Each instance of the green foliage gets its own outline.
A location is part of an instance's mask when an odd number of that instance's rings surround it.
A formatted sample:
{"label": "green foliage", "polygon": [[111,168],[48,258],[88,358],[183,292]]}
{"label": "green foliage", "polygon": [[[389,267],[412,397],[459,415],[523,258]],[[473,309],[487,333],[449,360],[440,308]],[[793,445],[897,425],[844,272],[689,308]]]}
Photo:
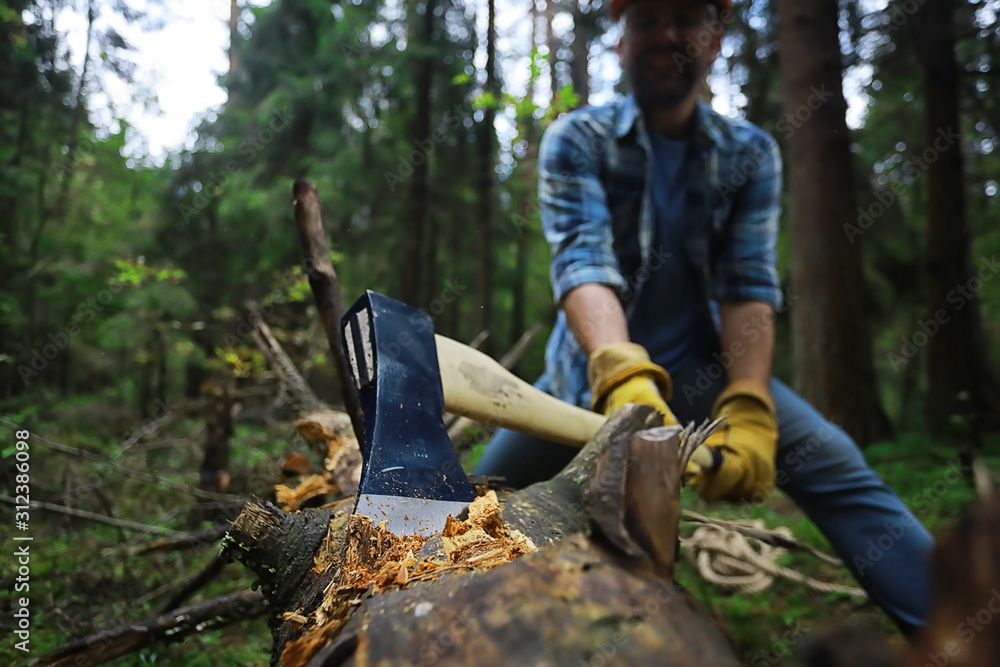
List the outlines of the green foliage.
{"label": "green foliage", "polygon": [[113,278],[120,283],[133,287],[137,287],[144,283],[156,283],[169,281],[176,284],[186,277],[182,270],[170,268],[158,268],[147,266],[144,259],[140,257],[137,261],[125,258],[114,260],[114,267],[118,273]]}

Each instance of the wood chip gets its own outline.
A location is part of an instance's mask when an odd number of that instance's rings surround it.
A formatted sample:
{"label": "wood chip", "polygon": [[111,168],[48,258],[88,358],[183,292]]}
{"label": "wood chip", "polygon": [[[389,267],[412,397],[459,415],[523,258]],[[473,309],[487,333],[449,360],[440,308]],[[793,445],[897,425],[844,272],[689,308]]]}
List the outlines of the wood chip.
{"label": "wood chip", "polygon": [[305,478],[294,488],[281,484],[275,485],[275,494],[277,502],[285,511],[296,512],[307,502],[316,497],[326,495],[340,495],[340,490],[334,482],[325,475],[312,475]]}

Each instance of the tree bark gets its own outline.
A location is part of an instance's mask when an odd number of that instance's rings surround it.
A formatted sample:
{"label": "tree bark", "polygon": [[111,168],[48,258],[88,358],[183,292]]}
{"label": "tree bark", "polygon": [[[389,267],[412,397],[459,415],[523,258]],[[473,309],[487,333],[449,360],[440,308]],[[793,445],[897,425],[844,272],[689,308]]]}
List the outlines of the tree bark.
{"label": "tree bark", "polygon": [[[952,0],[927,0],[914,18],[917,34],[917,54],[922,66],[925,100],[925,150],[934,151],[937,159],[928,160],[928,219],[925,273],[927,290],[926,313],[936,332],[927,334],[927,381],[926,416],[930,432],[937,437],[970,435],[995,405],[994,385],[989,373],[983,338],[978,290],[983,285],[970,263],[970,237],[967,223],[963,156],[959,107],[959,83],[962,73],[956,63]],[[966,422],[959,427],[951,421],[956,416]]]}
{"label": "tree bark", "polygon": [[779,0],[779,36],[786,114],[798,119],[808,116],[788,137],[790,206],[789,225],[792,291],[800,297],[791,313],[797,386],[803,396],[827,417],[845,429],[861,446],[891,436],[891,429],[876,388],[869,324],[862,297],[866,287],[862,272],[860,248],[849,241],[843,226],[855,223],[856,204],[845,99],[843,95],[837,0]]}
{"label": "tree bark", "polygon": [[419,547],[418,561],[382,589],[358,590],[342,583],[354,542],[360,534],[373,545],[401,538],[379,535],[361,519],[349,519],[350,500],[327,510],[288,515],[258,501],[250,503],[233,525],[226,550],[261,577],[261,584],[276,615],[289,623],[274,622],[274,659],[282,658],[284,665],[503,664],[574,664],[612,657],[623,664],[728,666],[739,664],[713,621],[671,580],[679,512],[678,427],[637,432],[660,421],[652,410],[643,406],[620,411],[562,472],[553,479],[507,495],[502,504],[502,524],[530,538],[539,549],[488,569],[460,563],[436,568],[429,577],[423,567],[445,556],[440,534]]}

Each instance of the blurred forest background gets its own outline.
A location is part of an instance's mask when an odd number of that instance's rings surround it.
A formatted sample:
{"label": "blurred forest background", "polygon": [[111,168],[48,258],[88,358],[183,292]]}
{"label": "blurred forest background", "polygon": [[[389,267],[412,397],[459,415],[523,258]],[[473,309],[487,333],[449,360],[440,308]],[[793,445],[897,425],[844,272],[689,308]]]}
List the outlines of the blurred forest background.
{"label": "blurred forest background", "polygon": [[[501,356],[533,326],[542,328],[514,370],[531,381],[541,372],[544,338],[554,319],[546,248],[538,218],[535,162],[540,134],[558,114],[621,91],[606,0],[407,0],[381,1],[277,0],[260,7],[231,0],[230,70],[221,78],[229,100],[199,123],[195,147],[156,162],[124,150],[134,128],[91,101],[112,77],[128,85],[134,68],[122,24],[156,25],[150,13],[118,0],[1,1],[0,6],[0,393],[2,494],[11,494],[14,425],[32,431],[32,500],[186,530],[225,523],[248,491],[266,496],[291,437],[297,406],[249,334],[258,313],[322,399],[336,405],[340,391],[302,266],[302,253],[290,206],[296,177],[315,181],[345,299],[374,288],[432,313],[437,331]],[[997,460],[996,370],[1000,365],[1000,93],[1000,0],[737,0],[706,95],[719,108],[771,130],[783,148],[787,188],[778,262],[788,306],[780,315],[775,370],[856,437],[907,501],[934,485],[948,461]],[[212,551],[158,554],[138,564],[123,558],[120,545],[140,538],[124,529],[35,510],[32,519],[50,535],[35,563],[36,650],[158,611],[187,567],[196,574]],[[141,662],[254,664],[269,643],[263,622],[249,630],[201,637],[197,655],[237,655],[245,643],[253,658],[196,658],[186,649],[147,649]],[[205,473],[206,407],[219,386],[235,404],[223,481]],[[960,484],[923,497],[928,525],[938,527],[972,497]],[[73,58],[53,19],[68,6],[87,19],[86,51]],[[771,617],[779,637],[793,618],[816,618],[815,599],[788,595]],[[734,623],[759,618],[758,599],[718,600]],[[234,566],[198,595],[241,589],[244,575]],[[757,656],[771,640],[736,630],[745,657]],[[843,600],[844,616],[858,610]]]}

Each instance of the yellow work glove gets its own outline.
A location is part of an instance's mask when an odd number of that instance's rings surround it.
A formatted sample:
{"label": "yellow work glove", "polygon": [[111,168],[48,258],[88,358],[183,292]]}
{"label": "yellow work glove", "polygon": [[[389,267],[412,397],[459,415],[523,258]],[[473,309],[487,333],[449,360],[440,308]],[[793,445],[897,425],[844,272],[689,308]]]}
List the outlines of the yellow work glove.
{"label": "yellow work glove", "polygon": [[628,403],[635,403],[653,406],[663,415],[665,425],[677,424],[677,420],[667,405],[671,392],[671,380],[665,369],[651,362],[649,355],[643,347],[634,343],[625,342],[605,344],[591,353],[588,359],[588,378],[592,394],[592,409],[607,415]]}
{"label": "yellow work glove", "polygon": [[766,498],[774,488],[776,447],[778,435],[775,408],[768,390],[758,382],[751,380],[739,380],[729,384],[716,400],[712,418],[727,417],[726,422],[701,445],[710,449],[717,468],[708,471],[693,461],[688,463],[685,474],[688,481],[706,501],[723,500],[735,501]]}

